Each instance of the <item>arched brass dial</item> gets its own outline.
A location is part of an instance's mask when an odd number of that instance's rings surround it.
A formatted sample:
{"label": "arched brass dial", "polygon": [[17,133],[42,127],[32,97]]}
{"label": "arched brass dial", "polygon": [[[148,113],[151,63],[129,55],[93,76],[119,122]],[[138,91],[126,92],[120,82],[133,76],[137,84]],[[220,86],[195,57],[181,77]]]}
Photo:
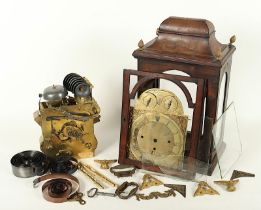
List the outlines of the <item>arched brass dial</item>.
{"label": "arched brass dial", "polygon": [[134,108],[130,136],[129,156],[133,159],[138,160],[159,166],[175,168],[179,167],[183,159],[185,143],[185,137],[187,121],[187,116],[181,115],[170,115],[168,110],[178,110],[178,113],[183,113],[183,109],[178,98],[171,92],[158,89],[150,89],[143,93],[138,100]]}

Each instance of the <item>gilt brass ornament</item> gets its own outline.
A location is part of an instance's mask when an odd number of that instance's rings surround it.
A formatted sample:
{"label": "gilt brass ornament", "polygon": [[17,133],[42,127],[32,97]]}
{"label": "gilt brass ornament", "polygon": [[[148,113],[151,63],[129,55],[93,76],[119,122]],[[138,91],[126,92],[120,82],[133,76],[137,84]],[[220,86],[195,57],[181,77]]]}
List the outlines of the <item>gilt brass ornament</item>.
{"label": "gilt brass ornament", "polygon": [[139,201],[142,200],[148,200],[162,198],[166,198],[171,196],[175,197],[176,195],[175,191],[172,189],[168,189],[170,190],[167,190],[163,192],[151,192],[149,195],[141,194],[140,193],[135,195],[137,200]]}
{"label": "gilt brass ornament", "polygon": [[194,194],[194,198],[196,196],[200,196],[208,194],[209,195],[219,195],[218,191],[217,191],[209,185],[208,186],[207,182],[203,181],[200,181],[198,184],[198,188],[196,190]]}
{"label": "gilt brass ornament", "polygon": [[162,185],[164,184],[163,182],[157,179],[151,175],[149,174],[145,174],[143,177],[143,181],[140,187],[139,186],[139,190],[141,190],[149,188],[149,187]]}
{"label": "gilt brass ornament", "polygon": [[184,113],[181,102],[175,94],[169,91],[155,88],[156,89],[150,89],[142,93],[135,104],[132,116],[132,122],[130,134],[129,157],[130,159],[137,160],[159,166],[169,167],[175,169],[181,166],[183,158],[185,145],[187,123],[188,117]]}
{"label": "gilt brass ornament", "polygon": [[109,169],[110,168],[110,164],[117,162],[116,158],[115,160],[93,160],[97,163],[100,164],[100,168],[103,169]]}
{"label": "gilt brass ornament", "polygon": [[244,177],[255,177],[255,174],[241,171],[235,170],[234,170],[230,179],[231,180],[233,180],[237,178]]}
{"label": "gilt brass ornament", "polygon": [[239,180],[237,179],[235,180],[226,180],[214,181],[215,184],[226,186],[226,190],[229,192],[232,192],[236,190],[236,189],[235,185],[239,183]]}
{"label": "gilt brass ornament", "polygon": [[186,185],[171,184],[164,184],[164,186],[170,188],[175,191],[179,192],[185,199],[186,195]]}

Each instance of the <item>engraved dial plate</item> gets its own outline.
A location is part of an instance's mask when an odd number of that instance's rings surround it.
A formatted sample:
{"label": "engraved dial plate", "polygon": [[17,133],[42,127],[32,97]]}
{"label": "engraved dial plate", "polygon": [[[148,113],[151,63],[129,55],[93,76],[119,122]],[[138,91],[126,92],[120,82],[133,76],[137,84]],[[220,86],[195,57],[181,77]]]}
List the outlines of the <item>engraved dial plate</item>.
{"label": "engraved dial plate", "polygon": [[140,97],[133,110],[130,137],[129,154],[129,158],[149,163],[154,165],[175,168],[175,169],[181,166],[184,154],[186,132],[187,120],[187,116],[181,115],[170,114],[170,108],[178,110],[178,114],[182,114],[183,112],[180,101],[173,93],[158,89],[151,89],[151,90],[144,92]]}

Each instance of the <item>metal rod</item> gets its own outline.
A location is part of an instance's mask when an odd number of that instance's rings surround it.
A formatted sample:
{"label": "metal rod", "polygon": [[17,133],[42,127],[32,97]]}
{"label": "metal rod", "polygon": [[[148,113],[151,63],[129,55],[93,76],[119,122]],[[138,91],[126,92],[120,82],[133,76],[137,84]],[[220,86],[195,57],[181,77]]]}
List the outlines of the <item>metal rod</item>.
{"label": "metal rod", "polygon": [[109,185],[113,187],[118,187],[118,184],[117,184],[111,180],[107,177],[102,174],[89,165],[85,164],[82,164],[81,162],[81,164],[85,169],[90,171],[97,176],[102,180]]}
{"label": "metal rod", "polygon": [[105,188],[100,182],[97,178],[94,177],[96,176],[92,176],[88,170],[87,170],[85,166],[84,168],[85,164],[84,166],[83,164],[79,162],[78,165],[78,169],[82,171],[97,187],[103,189]]}

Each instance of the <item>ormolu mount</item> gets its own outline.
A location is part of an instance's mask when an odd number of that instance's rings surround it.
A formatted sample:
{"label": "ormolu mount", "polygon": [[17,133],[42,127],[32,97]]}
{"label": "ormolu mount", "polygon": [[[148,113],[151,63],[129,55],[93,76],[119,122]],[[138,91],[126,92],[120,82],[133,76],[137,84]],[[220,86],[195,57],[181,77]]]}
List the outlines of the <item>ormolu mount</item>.
{"label": "ormolu mount", "polygon": [[163,185],[164,183],[154,177],[149,174],[145,174],[143,177],[143,181],[140,187],[138,188],[141,190],[154,186],[156,186]]}
{"label": "ormolu mount", "polygon": [[148,195],[142,194],[137,194],[135,195],[137,200],[139,201],[142,200],[148,200],[162,198],[166,198],[171,196],[175,197],[176,195],[174,190],[173,189],[169,189],[162,193],[160,192],[152,192]]}
{"label": "ormolu mount", "polygon": [[172,189],[175,191],[179,192],[183,197],[186,197],[186,185],[182,185],[172,184],[164,184],[164,186]]}
{"label": "ormolu mount", "polygon": [[230,179],[231,180],[242,177],[255,177],[255,174],[250,173],[236,170],[234,170]]}
{"label": "ormolu mount", "polygon": [[110,168],[110,164],[117,162],[116,158],[115,160],[93,160],[97,163],[100,164],[100,168],[103,169],[109,169]]}
{"label": "ormolu mount", "polygon": [[194,198],[196,196],[200,196],[208,194],[209,195],[219,195],[219,193],[204,181],[200,181],[198,184],[198,187],[194,194]]}
{"label": "ormolu mount", "polygon": [[235,185],[240,182],[239,181],[238,179],[235,180],[226,180],[214,181],[215,184],[217,184],[221,185],[226,186],[226,190],[230,192],[232,192],[236,190],[236,189]]}

